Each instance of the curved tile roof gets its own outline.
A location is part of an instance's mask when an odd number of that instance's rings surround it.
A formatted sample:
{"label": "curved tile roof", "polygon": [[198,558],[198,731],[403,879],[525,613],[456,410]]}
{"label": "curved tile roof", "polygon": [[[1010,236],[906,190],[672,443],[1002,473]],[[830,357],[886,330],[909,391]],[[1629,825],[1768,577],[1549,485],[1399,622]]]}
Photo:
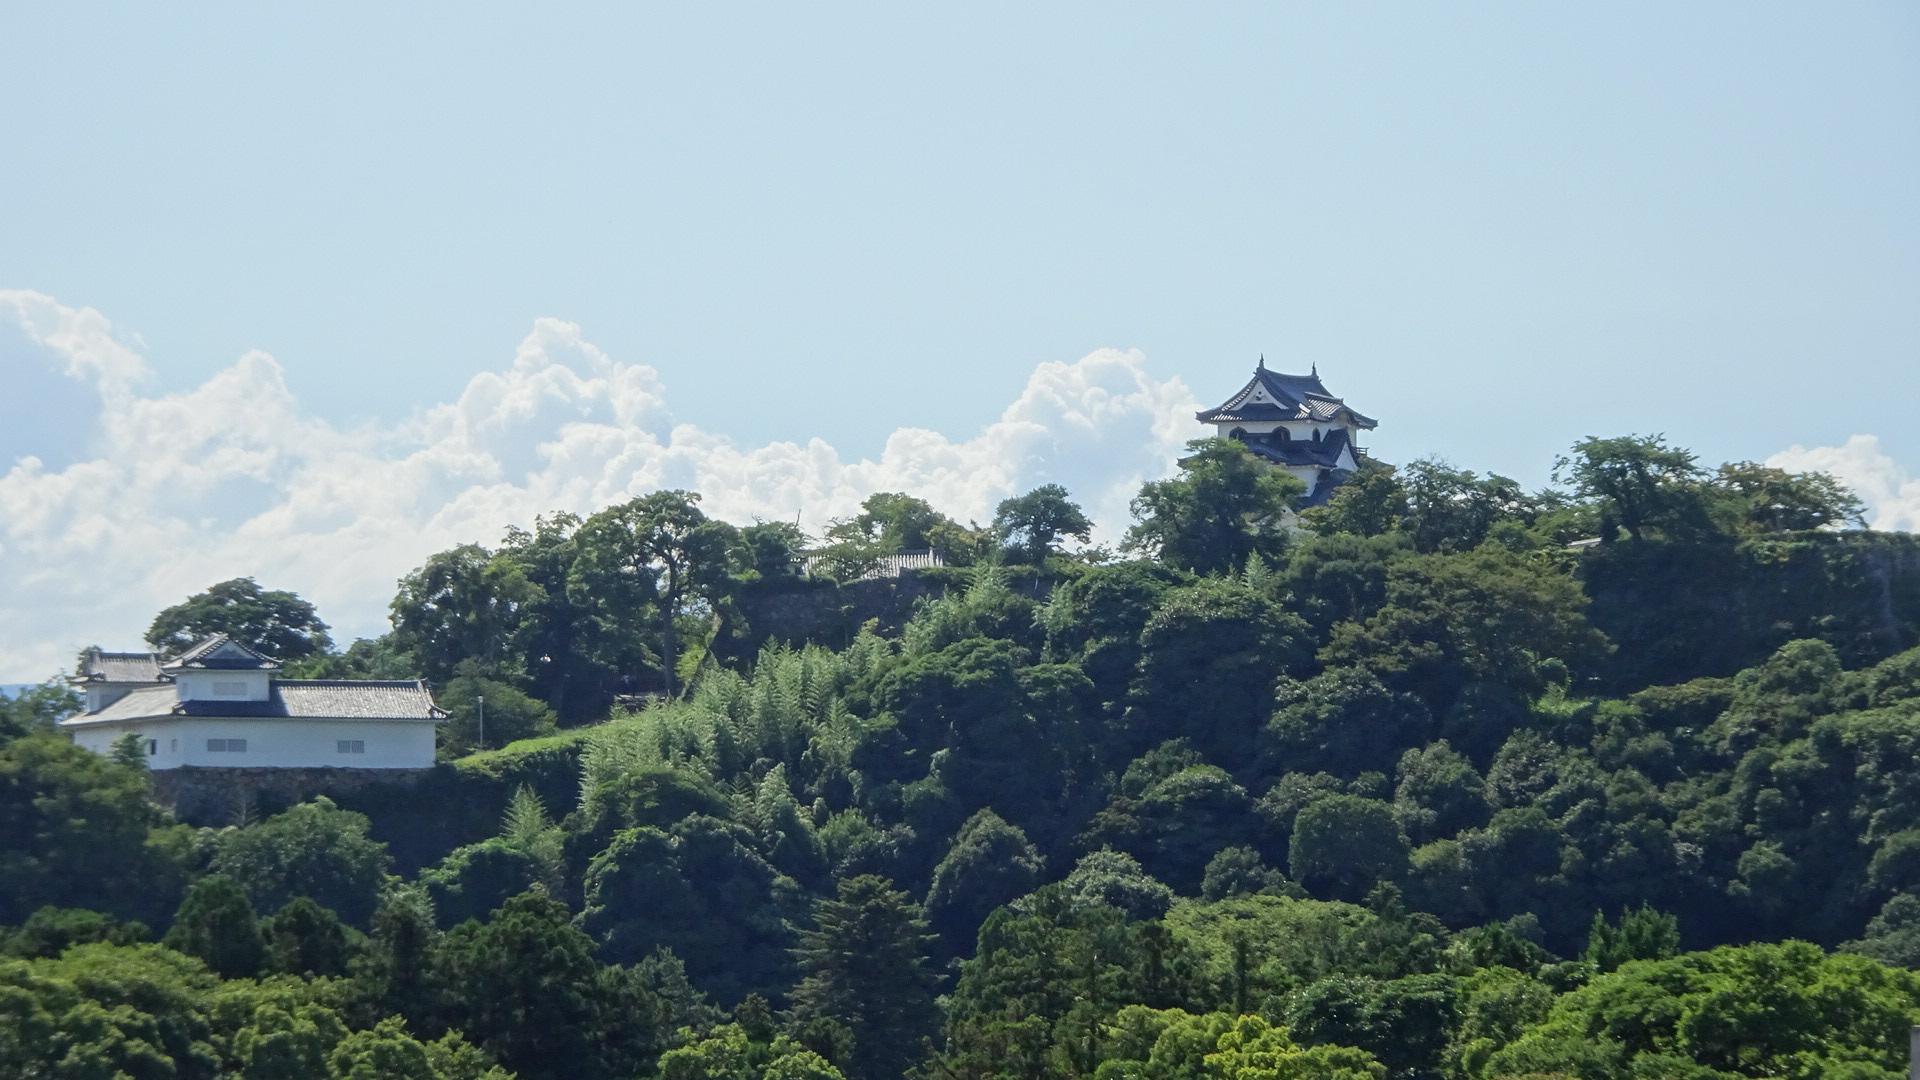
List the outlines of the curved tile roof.
{"label": "curved tile roof", "polygon": [[77,678],[84,681],[127,682],[153,683],[162,681],[161,654],[149,652],[119,652],[89,651]]}
{"label": "curved tile roof", "polygon": [[187,668],[219,670],[277,670],[281,666],[279,662],[223,633],[217,633],[198,642],[181,654],[163,665],[165,670],[172,671]]}
{"label": "curved tile roof", "polygon": [[[1359,428],[1371,429],[1377,426],[1376,421],[1346,406],[1343,400],[1330,394],[1315,371],[1308,375],[1291,375],[1268,370],[1262,361],[1249,383],[1219,407],[1196,414],[1196,419],[1206,423],[1306,421],[1332,421],[1345,415]],[[1264,390],[1267,400],[1254,400],[1257,390]]]}
{"label": "curved tile roof", "polygon": [[60,721],[64,727],[106,722],[189,717],[440,720],[447,714],[435,705],[423,681],[274,680],[266,701],[178,700],[176,686],[169,684],[138,688],[96,712]]}

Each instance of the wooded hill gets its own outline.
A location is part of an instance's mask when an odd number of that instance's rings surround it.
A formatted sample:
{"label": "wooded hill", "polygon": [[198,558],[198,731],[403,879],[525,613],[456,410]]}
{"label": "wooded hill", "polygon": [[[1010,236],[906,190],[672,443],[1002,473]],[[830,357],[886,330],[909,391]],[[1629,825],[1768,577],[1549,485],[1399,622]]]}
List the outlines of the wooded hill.
{"label": "wooded hill", "polygon": [[[436,555],[399,583],[390,634],[337,651],[311,605],[244,580],[220,584],[155,619],[156,646],[220,629],[272,650],[302,677],[430,676],[450,720],[446,763],[426,778],[194,826],[154,806],[137,753],[101,760],[46,730],[73,702],[56,683],[7,702],[0,756],[0,921],[13,925],[0,969],[0,1074],[33,1076],[556,1077],[1571,1077],[1902,1076],[1920,981],[1920,542],[1858,528],[1859,504],[1830,478],[1733,463],[1710,472],[1660,438],[1582,441],[1541,494],[1433,461],[1367,467],[1323,507],[1292,515],[1299,486],[1223,441],[1196,442],[1176,477],[1143,487],[1124,550],[1061,550],[1090,524],[1057,486],[1009,500],[988,527],[961,526],[909,494],[880,495],[813,545],[789,525],[714,522],[691,493],[665,492]],[[860,580],[889,551],[941,548],[951,566],[903,580]]]}

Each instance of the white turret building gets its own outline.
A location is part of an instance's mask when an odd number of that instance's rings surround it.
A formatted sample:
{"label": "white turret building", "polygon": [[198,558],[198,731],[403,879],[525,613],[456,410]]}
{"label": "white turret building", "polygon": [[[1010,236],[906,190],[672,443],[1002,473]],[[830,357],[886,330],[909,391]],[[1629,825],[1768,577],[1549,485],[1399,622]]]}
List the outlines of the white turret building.
{"label": "white turret building", "polygon": [[437,727],[446,717],[420,681],[291,680],[278,678],[279,662],[218,633],[169,660],[156,653],[88,652],[73,682],[86,693],[85,711],[59,722],[76,744],[105,755],[128,732],[139,737],[153,770],[187,767],[416,769],[434,765]]}
{"label": "white turret building", "polygon": [[1375,429],[1376,421],[1354,410],[1329,393],[1317,374],[1317,364],[1307,376],[1282,374],[1267,369],[1262,356],[1251,381],[1219,407],[1196,414],[1198,421],[1214,425],[1217,435],[1242,442],[1249,451],[1288,471],[1308,485],[1303,506],[1323,505],[1335,488],[1358,469],[1367,452],[1357,443],[1360,431]]}

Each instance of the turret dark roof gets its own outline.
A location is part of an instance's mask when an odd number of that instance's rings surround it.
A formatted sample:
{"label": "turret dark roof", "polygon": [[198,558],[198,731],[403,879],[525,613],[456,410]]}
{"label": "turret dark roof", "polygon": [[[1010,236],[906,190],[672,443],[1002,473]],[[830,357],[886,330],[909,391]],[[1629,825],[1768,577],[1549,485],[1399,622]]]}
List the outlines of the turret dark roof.
{"label": "turret dark roof", "polygon": [[[1350,444],[1346,429],[1337,428],[1327,432],[1321,439],[1294,439],[1282,441],[1270,436],[1249,434],[1241,441],[1249,451],[1263,458],[1280,464],[1297,467],[1315,466],[1329,469],[1337,467],[1343,452]],[[1355,447],[1355,460],[1361,456]]]}
{"label": "turret dark roof", "polygon": [[90,650],[83,659],[74,681],[83,682],[138,683],[155,683],[163,680],[160,655],[152,652],[109,652],[98,650]]}
{"label": "turret dark roof", "polygon": [[440,720],[448,714],[435,705],[424,683],[417,681],[274,680],[267,701],[195,700],[180,701],[172,685],[138,689],[94,713],[82,714],[60,722],[67,727],[106,722],[184,717]]}
{"label": "turret dark roof", "polygon": [[233,639],[225,633],[217,633],[195,644],[180,655],[164,663],[163,669],[170,672],[188,668],[207,670],[278,670],[281,666],[279,662]]}
{"label": "turret dark roof", "polygon": [[[1303,421],[1333,421],[1344,415],[1360,428],[1371,429],[1377,426],[1375,421],[1346,406],[1342,399],[1331,396],[1315,371],[1308,375],[1290,375],[1268,370],[1262,361],[1249,383],[1219,407],[1196,414],[1198,420],[1204,423]],[[1256,400],[1256,390],[1264,390],[1266,400]]]}

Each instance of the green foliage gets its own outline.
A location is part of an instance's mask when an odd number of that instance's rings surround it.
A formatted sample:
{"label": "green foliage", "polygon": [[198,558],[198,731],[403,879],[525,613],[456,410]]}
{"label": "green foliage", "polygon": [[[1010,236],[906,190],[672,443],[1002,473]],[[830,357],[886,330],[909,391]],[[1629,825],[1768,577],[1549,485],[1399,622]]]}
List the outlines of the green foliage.
{"label": "green foliage", "polygon": [[1363,668],[1334,667],[1303,681],[1284,676],[1279,679],[1273,703],[1277,706],[1267,723],[1261,748],[1263,759],[1276,765],[1282,763],[1291,771],[1336,770],[1347,776],[1393,768],[1396,748],[1423,743],[1434,724],[1425,702],[1410,692],[1390,690],[1376,674]]}
{"label": "green foliage", "polygon": [[1906,1031],[1920,1003],[1920,976],[1845,954],[1827,955],[1805,942],[1728,947],[1661,960],[1630,963],[1557,1000],[1546,1019],[1488,1059],[1483,1076],[1552,1072],[1605,1076],[1849,1076],[1893,1079],[1906,1069]]}
{"label": "green foliage", "polygon": [[114,763],[130,770],[144,773],[148,767],[148,740],[137,732],[127,732],[115,739],[107,756]]}
{"label": "green foliage", "polygon": [[225,979],[257,975],[268,962],[268,947],[254,909],[241,885],[229,876],[214,874],[196,881],[188,891],[163,942],[169,948],[201,959],[208,968]]}
{"label": "green foliage", "polygon": [[1782,532],[1849,526],[1864,527],[1864,506],[1858,496],[1831,475],[1819,472],[1795,473],[1750,462],[1722,464],[1714,478],[1718,487],[1737,496],[1742,504],[1741,525],[1751,531]]}
{"label": "green foliage", "polygon": [[658,1002],[622,969],[604,968],[595,960],[592,940],[573,926],[565,905],[535,890],[509,900],[485,923],[467,922],[450,932],[440,950],[445,986],[458,989],[461,1028],[469,1039],[507,1068],[526,1078],[589,1078],[627,1075],[645,1057]]}
{"label": "green foliage", "polygon": [[55,722],[80,710],[83,705],[82,697],[63,681],[56,679],[39,685],[25,688],[10,697],[0,689],[0,743],[30,734],[47,734],[53,732]]}
{"label": "green foliage", "polygon": [[961,526],[920,498],[898,492],[881,492],[870,496],[863,502],[861,514],[830,526],[827,535],[830,540],[871,543],[884,555],[906,550],[937,549],[946,552],[950,565],[969,565],[980,543],[974,531]]}
{"label": "green foliage", "polygon": [[982,809],[964,824],[934,872],[925,905],[929,925],[942,936],[948,954],[962,954],[972,943],[973,933],[992,910],[1031,891],[1039,882],[1046,861],[1018,827],[1010,825],[990,809]]}
{"label": "green foliage", "polygon": [[1866,956],[1889,965],[1911,969],[1920,969],[1920,898],[1910,893],[1898,893],[1888,900],[1879,913],[1870,920],[1861,939],[1844,944],[1841,950]]}
{"label": "green foliage", "polygon": [[842,1073],[817,1054],[784,1035],[775,1035],[768,1039],[755,1039],[737,1023],[716,1028],[709,1036],[665,1052],[660,1061],[661,1080],[842,1080]]}
{"label": "green foliage", "polygon": [[313,605],[290,592],[262,589],[253,578],[239,578],[219,583],[157,614],[146,635],[147,644],[165,653],[177,654],[211,634],[224,633],[240,643],[284,662],[327,653],[332,647],[327,625],[319,619]]}
{"label": "green foliage", "polygon": [[1065,911],[1082,912],[1104,907],[1119,911],[1129,919],[1146,920],[1158,918],[1166,913],[1174,899],[1173,891],[1143,870],[1138,860],[1126,853],[1104,848],[1083,856],[1050,895],[1050,902],[1061,905]]}
{"label": "green foliage", "polygon": [[1617,923],[1609,924],[1602,914],[1596,913],[1583,959],[1602,973],[1616,971],[1625,963],[1635,960],[1662,960],[1672,958],[1679,950],[1680,936],[1676,917],[1644,905],[1635,911],[1622,913]]}
{"label": "green foliage", "polygon": [[[290,666],[301,674],[433,674],[463,750],[473,697],[487,696],[489,746],[402,786],[350,790],[294,809],[248,828],[191,829],[149,805],[143,755],[93,755],[44,732],[73,696],[54,684],[0,704],[0,918],[25,924],[0,938],[21,960],[0,964],[0,1054],[69,1054],[75,1075],[477,1079],[508,1076],[885,1076],[970,1077],[1493,1077],[1543,1069],[1579,1076],[1887,1075],[1873,1033],[1917,1012],[1900,966],[1920,957],[1920,548],[1907,537],[1835,529],[1851,511],[1836,482],[1737,464],[1709,479],[1664,443],[1577,447],[1585,488],[1537,494],[1433,460],[1394,471],[1370,462],[1298,531],[1278,473],[1227,444],[1201,444],[1176,478],[1143,490],[1134,544],[1159,559],[1095,565],[1055,554],[1075,526],[1066,492],[1044,488],[1009,502],[989,538],[898,492],[879,495],[829,539],[875,552],[930,544],[987,563],[917,580],[838,587],[792,580],[797,528],[710,522],[687,493],[660,492],[584,521],[565,514],[433,558],[401,587],[394,634]],[[230,976],[168,949],[127,947],[191,877],[205,872],[168,938]],[[1681,948],[1797,937],[1846,946],[1848,958],[1793,944],[1682,954]],[[834,627],[837,650],[746,621]],[[652,698],[579,730],[620,694]],[[957,976],[941,1000],[929,950]],[[778,632],[798,644],[741,652]]]}
{"label": "green foliage", "polygon": [[296,897],[306,896],[355,925],[365,925],[374,912],[381,890],[387,884],[390,861],[384,845],[367,837],[368,819],[362,814],[339,809],[329,798],[321,797],[299,804],[260,823],[229,832],[218,840],[211,869],[240,883],[258,909],[275,910]]}
{"label": "green foliage", "polygon": [[[1120,794],[1088,824],[1081,841],[1087,845],[1109,845],[1139,856],[1150,872],[1184,893],[1197,891],[1209,860],[1221,849],[1244,844],[1251,838],[1251,797],[1224,770],[1212,765],[1188,764],[1151,779],[1139,767],[1146,758],[1130,766]],[[1133,784],[1140,784],[1138,796],[1128,794]]]}
{"label": "green foliage", "polygon": [[1239,761],[1250,747],[1255,733],[1272,709],[1272,684],[1277,677],[1307,659],[1306,626],[1247,578],[1209,579],[1168,591],[1140,633],[1141,659],[1131,699],[1130,721],[1149,744],[1183,736],[1217,760]]}
{"label": "green foliage", "polygon": [[416,659],[426,677],[442,683],[467,669],[486,675],[516,674],[513,651],[525,611],[545,598],[545,591],[531,581],[515,560],[495,556],[477,544],[466,544],[431,556],[424,565],[403,578],[391,606],[394,644]]}
{"label": "green foliage", "polygon": [[1578,496],[1596,501],[1601,508],[1601,541],[1612,543],[1616,529],[1624,529],[1634,540],[1645,539],[1649,527],[1680,536],[1710,529],[1697,480],[1702,475],[1693,452],[1668,445],[1662,435],[1644,436],[1629,435],[1612,438],[1586,437],[1555,464],[1555,480],[1569,485]]}
{"label": "green foliage", "polygon": [[1389,1074],[1365,1051],[1342,1047],[1303,1048],[1295,1044],[1285,1028],[1274,1027],[1258,1016],[1236,1016],[1226,1013],[1192,1015],[1180,1009],[1154,1010],[1132,1005],[1117,1015],[1110,1029],[1114,1056],[1107,1058],[1093,1075],[1103,1080],[1269,1080],[1379,1080]]}
{"label": "green foliage", "polygon": [[287,903],[263,926],[270,968],[275,972],[312,977],[345,975],[355,950],[350,932],[335,913],[302,895]]}
{"label": "green foliage", "polygon": [[1233,440],[1216,438],[1189,442],[1190,456],[1179,461],[1180,477],[1145,483],[1131,505],[1137,521],[1127,534],[1127,549],[1150,554],[1171,567],[1202,574],[1238,571],[1256,552],[1271,562],[1282,554],[1286,544],[1286,520],[1296,499],[1306,492],[1303,484],[1285,472],[1270,468]]}
{"label": "green foliage", "polygon": [[1202,899],[1209,902],[1257,893],[1270,889],[1285,890],[1289,884],[1282,874],[1265,866],[1258,851],[1250,847],[1241,846],[1224,848],[1214,854],[1204,871],[1200,893]]}
{"label": "green foliage", "polygon": [[814,929],[802,932],[794,957],[803,977],[792,994],[797,1019],[829,1019],[845,1026],[852,1035],[852,1050],[843,1070],[854,1080],[885,1080],[902,1075],[917,1056],[915,1045],[921,1036],[931,1034],[938,1023],[933,994],[938,980],[927,964],[927,947],[932,940],[919,907],[884,878],[867,875],[840,881],[836,898],[816,904]]}
{"label": "green foliage", "polygon": [[1408,494],[1399,479],[1395,467],[1369,457],[1361,461],[1359,470],[1336,489],[1325,505],[1304,510],[1300,516],[1307,527],[1322,536],[1346,534],[1362,537],[1377,536],[1397,531],[1409,509]]}
{"label": "green foliage", "polygon": [[1057,552],[1059,538],[1070,537],[1085,542],[1090,538],[1093,524],[1078,505],[1071,501],[1065,487],[1050,483],[1001,502],[997,508],[991,529],[999,542],[1006,547],[1009,559],[1039,566]]}
{"label": "green foliage", "polygon": [[1406,873],[1409,846],[1389,803],[1350,795],[1329,795],[1304,807],[1295,819],[1290,845],[1290,874],[1309,888],[1322,889],[1342,898],[1359,899],[1381,881],[1396,881]]}
{"label": "green foliage", "polygon": [[792,943],[791,921],[804,910],[797,883],[781,874],[755,851],[755,836],[742,826],[702,815],[690,815],[665,830],[649,827],[623,829],[590,862],[584,874],[582,924],[608,958],[631,963],[665,946],[686,961],[690,975],[722,1002],[736,1002],[752,991],[777,992],[788,983],[787,953]]}
{"label": "green foliage", "polygon": [[1483,479],[1470,470],[1457,470],[1439,458],[1423,458],[1410,463],[1395,476],[1407,500],[1398,525],[1420,552],[1467,551],[1482,545],[1502,522],[1530,523],[1538,507],[1512,479],[1492,473]]}
{"label": "green foliage", "polygon": [[1608,645],[1584,617],[1585,598],[1579,586],[1540,561],[1486,548],[1462,555],[1426,555],[1397,560],[1389,569],[1385,606],[1364,621],[1338,624],[1320,658],[1330,664],[1350,664],[1373,671],[1386,685],[1418,695],[1438,714],[1452,705],[1472,682],[1495,683],[1529,693],[1545,689],[1549,676],[1541,661],[1554,657],[1575,668],[1599,662]]}
{"label": "green foliage", "polygon": [[477,749],[504,746],[514,741],[544,737],[555,733],[557,727],[555,713],[545,703],[506,683],[476,676],[461,676],[450,681],[435,692],[435,702],[448,711],[448,721],[440,730],[440,748],[444,756],[459,756]]}
{"label": "green foliage", "polygon": [[154,920],[168,912],[178,894],[180,870],[160,847],[149,843],[150,831],[164,822],[161,812],[149,802],[145,772],[112,762],[51,734],[34,734],[0,743],[0,923],[17,924],[40,906],[88,907],[121,917]]}
{"label": "green foliage", "polygon": [[1444,974],[1421,974],[1390,980],[1351,975],[1337,975],[1317,981],[1288,1000],[1285,1017],[1288,1032],[1308,1046],[1351,1046],[1367,1051],[1385,1067],[1387,1077],[1414,1079],[1438,1073],[1452,1031],[1458,1024],[1455,979]]}
{"label": "green foliage", "polygon": [[797,560],[806,543],[806,536],[797,524],[786,522],[758,522],[741,528],[734,554],[735,565],[742,571],[751,571],[764,579],[797,578],[799,571]]}
{"label": "green foliage", "polygon": [[145,924],[138,922],[122,922],[109,915],[86,909],[48,907],[37,909],[19,928],[0,940],[0,952],[24,958],[55,958],[72,945],[102,942],[118,945],[132,945],[148,940],[151,931]]}

